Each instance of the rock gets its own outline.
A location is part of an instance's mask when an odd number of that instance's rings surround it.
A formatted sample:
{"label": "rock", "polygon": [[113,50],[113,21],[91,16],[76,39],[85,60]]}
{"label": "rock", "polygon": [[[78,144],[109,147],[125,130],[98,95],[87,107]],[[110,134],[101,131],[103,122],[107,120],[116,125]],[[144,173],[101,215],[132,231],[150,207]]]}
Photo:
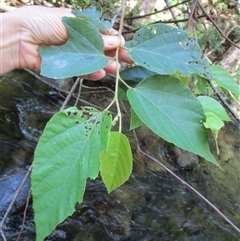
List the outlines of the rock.
{"label": "rock", "polygon": [[191,170],[197,166],[199,162],[199,160],[198,156],[190,152],[184,150],[177,147],[174,147],[173,151],[176,156],[176,163],[180,169],[185,170]]}
{"label": "rock", "polygon": [[179,169],[186,171],[189,171],[198,166],[199,160],[198,156],[192,153],[175,146],[176,147],[168,147],[163,150],[161,154],[164,159],[169,161],[175,163]]}
{"label": "rock", "polygon": [[[13,168],[7,169],[0,178],[0,219],[1,219],[7,210],[15,195],[16,191],[24,178],[26,174],[26,170],[22,168],[14,167]],[[30,188],[30,177],[28,177],[20,192],[13,205],[9,214],[13,213],[20,212],[24,209]]]}

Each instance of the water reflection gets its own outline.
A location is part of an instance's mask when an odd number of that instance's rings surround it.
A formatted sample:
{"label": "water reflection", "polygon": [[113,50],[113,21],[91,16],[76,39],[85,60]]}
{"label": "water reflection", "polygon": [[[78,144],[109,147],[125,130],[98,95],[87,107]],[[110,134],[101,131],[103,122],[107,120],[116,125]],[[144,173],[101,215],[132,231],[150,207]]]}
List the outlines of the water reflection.
{"label": "water reflection", "polygon": [[[57,228],[46,240],[99,241],[134,241],[138,240],[149,241],[181,240],[192,241],[213,240],[222,241],[228,240],[232,241],[239,240],[239,234],[233,229],[215,212],[199,198],[168,173],[162,170],[158,165],[134,152],[134,171],[127,183],[108,195],[106,190],[100,178],[88,181],[83,203],[76,205],[76,212],[61,224]],[[16,71],[4,77],[0,82],[1,106],[0,126],[1,130],[0,137],[1,144],[0,175],[9,167],[25,167],[31,163],[36,142],[25,138],[19,127],[19,114],[16,105],[32,98],[36,98],[40,106],[50,108],[53,112],[59,109],[62,102],[61,98],[52,97],[50,93],[53,89],[43,84],[25,72]],[[224,171],[202,160],[196,168],[190,171],[181,171],[171,159],[163,160],[164,164],[168,166],[178,175],[194,187],[213,203],[236,224],[240,224],[240,197],[239,162],[240,158],[239,149],[240,142],[239,137],[239,130],[236,126],[229,124],[219,133],[219,145],[221,154],[217,158]],[[153,155],[158,159],[162,157],[162,151],[170,146],[144,128],[140,128],[138,132],[139,140],[143,148]],[[20,211],[11,215],[10,221],[18,225],[9,225],[9,220],[5,226],[5,233],[9,240],[16,240],[17,233],[10,229],[16,229],[21,225],[22,215]],[[21,240],[35,240],[33,224],[31,220],[32,211],[30,206]],[[41,118],[37,118],[33,121],[29,120],[30,125],[38,127],[43,124]],[[101,102],[101,93],[96,97],[96,103]],[[212,141],[213,151],[214,153],[214,141]],[[41,116],[41,111],[37,114]]]}

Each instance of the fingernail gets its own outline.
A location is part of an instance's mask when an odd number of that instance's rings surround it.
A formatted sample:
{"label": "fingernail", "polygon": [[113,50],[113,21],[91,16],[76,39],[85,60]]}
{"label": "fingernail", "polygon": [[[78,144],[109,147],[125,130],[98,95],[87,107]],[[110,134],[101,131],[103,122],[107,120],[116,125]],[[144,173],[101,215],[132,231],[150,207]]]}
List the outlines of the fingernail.
{"label": "fingernail", "polygon": [[116,45],[116,46],[120,45],[120,38],[117,36],[108,36],[106,40],[106,43],[111,46]]}

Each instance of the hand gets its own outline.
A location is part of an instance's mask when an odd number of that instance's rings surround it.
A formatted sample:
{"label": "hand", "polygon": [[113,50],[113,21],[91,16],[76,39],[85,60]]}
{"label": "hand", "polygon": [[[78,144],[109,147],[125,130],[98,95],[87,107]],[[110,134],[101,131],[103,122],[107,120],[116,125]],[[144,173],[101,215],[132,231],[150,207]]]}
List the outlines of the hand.
{"label": "hand", "polygon": [[[16,68],[28,68],[36,71],[40,70],[41,58],[37,50],[40,45],[50,46],[51,45],[63,45],[67,40],[67,31],[62,22],[62,16],[74,17],[70,9],[58,8],[50,8],[35,6],[29,6],[20,8],[10,13],[12,18],[15,19],[15,26],[11,26],[19,30],[18,52],[20,54],[14,57],[18,59]],[[105,33],[102,33],[104,44],[105,55],[112,56],[118,46],[124,47],[125,42],[124,38],[116,36],[116,31],[111,29],[110,33],[114,33],[114,35],[109,35]],[[98,80],[102,78],[106,75],[106,72],[111,73],[116,73],[116,62],[110,59],[108,65],[103,69],[83,77],[84,78],[92,80]],[[119,57],[122,61],[130,63],[132,62],[127,55],[125,49],[120,49]]]}

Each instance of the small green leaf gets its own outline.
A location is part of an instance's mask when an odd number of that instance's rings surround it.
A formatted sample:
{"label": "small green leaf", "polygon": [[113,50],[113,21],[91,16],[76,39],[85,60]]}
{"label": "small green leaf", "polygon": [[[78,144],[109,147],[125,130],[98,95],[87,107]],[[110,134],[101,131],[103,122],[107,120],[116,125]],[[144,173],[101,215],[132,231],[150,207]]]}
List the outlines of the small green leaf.
{"label": "small green leaf", "polygon": [[32,186],[34,217],[36,227],[37,241],[43,240],[54,228],[66,218],[74,212],[76,202],[82,202],[87,177],[94,178],[98,176],[100,164],[99,159],[99,153],[107,148],[112,119],[108,111],[101,112],[91,107],[86,107],[81,110],[73,107],[55,114],[47,124],[41,137],[37,145],[34,156],[34,164],[31,176]]}
{"label": "small green leaf", "polygon": [[217,141],[218,135],[219,130],[224,126],[224,124],[222,120],[216,115],[212,112],[205,112],[206,118],[206,122],[205,120],[204,125],[205,127],[210,129],[212,133],[213,137],[215,141],[217,152],[219,155],[219,150]]}
{"label": "small green leaf", "polygon": [[184,76],[189,76],[194,73],[205,76],[209,77],[210,73],[205,68],[210,65],[207,60],[201,58],[201,50],[197,42],[193,40],[189,40],[186,33],[182,29],[175,28],[169,25],[159,23],[146,26],[137,31],[132,40],[128,49],[128,53],[132,60],[136,63],[154,72],[161,74],[180,74]]}
{"label": "small green leaf", "polygon": [[206,96],[200,96],[196,98],[198,98],[203,108],[205,115],[207,114],[205,113],[212,113],[216,115],[220,120],[229,121],[231,120],[228,115],[227,113],[220,103],[214,99],[210,97]]}
{"label": "small green leaf", "polygon": [[209,70],[212,72],[214,80],[222,87],[227,90],[232,92],[232,93],[236,95],[237,99],[238,98],[240,97],[240,88],[236,81],[234,79],[227,70],[220,66],[216,65],[211,65],[213,66],[209,66]]}
{"label": "small green leaf", "polygon": [[201,94],[205,92],[203,91],[205,91],[207,86],[207,82],[206,79],[199,76],[197,78],[197,82],[195,86],[194,92],[197,96],[197,94]]}
{"label": "small green leaf", "polygon": [[96,27],[90,22],[86,20],[81,18],[77,18],[63,17],[63,25],[67,28],[68,32],[68,40],[66,44],[59,46],[39,47],[38,50],[40,54],[42,59],[41,70],[41,75],[43,75],[52,78],[66,78],[76,76],[86,75],[97,71],[105,67],[108,62],[108,58],[104,54],[104,49],[103,40],[101,35]]}
{"label": "small green leaf", "polygon": [[205,127],[210,129],[216,144],[217,152],[219,155],[219,150],[217,141],[218,135],[219,130],[224,126],[224,124],[222,120],[229,121],[231,120],[225,110],[221,105],[219,102],[212,98],[207,96],[200,96],[196,98],[198,98],[203,108],[206,118],[205,122],[203,122]]}
{"label": "small green leaf", "polygon": [[80,17],[87,19],[87,20],[92,22],[98,29],[103,30],[108,30],[113,27],[110,21],[106,21],[101,19],[102,11],[101,6],[97,5],[99,6],[95,6],[88,8],[87,8],[81,11],[79,10],[72,10],[72,12],[75,16]]}
{"label": "small green leaf", "polygon": [[205,127],[210,129],[213,130],[220,130],[224,125],[223,121],[216,115],[212,112],[207,112],[205,113],[206,117],[206,121],[204,122],[203,122]]}
{"label": "small green leaf", "polygon": [[131,148],[128,140],[124,134],[117,132],[110,132],[110,138],[107,150],[100,152],[100,160],[101,164],[100,169],[100,173],[109,193],[121,185],[126,181],[127,181],[132,171],[132,157]]}
{"label": "small green leaf", "polygon": [[174,144],[181,148],[194,153],[217,165],[219,165],[211,153],[208,144],[208,134],[203,124],[205,118],[202,107],[198,99],[177,79],[171,76],[153,75],[145,79],[133,89],[127,90],[127,95],[132,108],[144,124],[150,128],[154,132],[165,140]]}

